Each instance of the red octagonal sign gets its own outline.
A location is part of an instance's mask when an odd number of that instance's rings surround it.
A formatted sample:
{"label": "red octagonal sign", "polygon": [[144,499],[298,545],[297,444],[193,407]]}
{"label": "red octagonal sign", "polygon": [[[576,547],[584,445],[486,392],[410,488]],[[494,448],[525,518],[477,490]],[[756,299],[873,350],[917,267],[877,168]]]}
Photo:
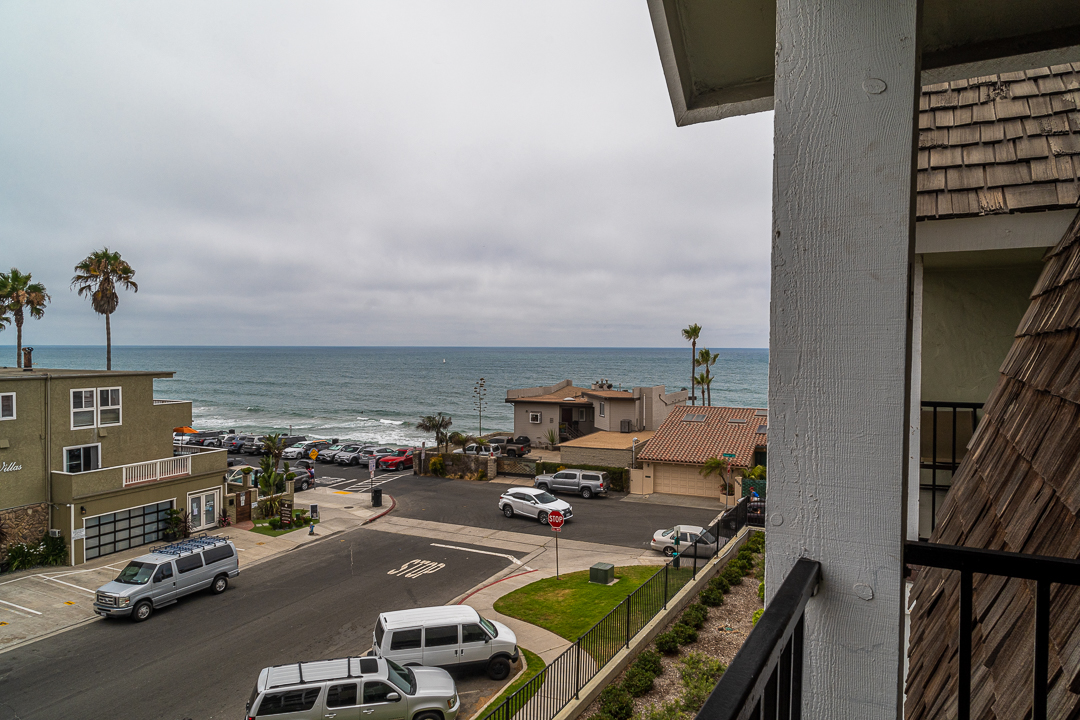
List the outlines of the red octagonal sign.
{"label": "red octagonal sign", "polygon": [[564,523],[565,519],[563,515],[560,511],[551,511],[548,515],[547,520],[550,527],[554,530],[561,528]]}

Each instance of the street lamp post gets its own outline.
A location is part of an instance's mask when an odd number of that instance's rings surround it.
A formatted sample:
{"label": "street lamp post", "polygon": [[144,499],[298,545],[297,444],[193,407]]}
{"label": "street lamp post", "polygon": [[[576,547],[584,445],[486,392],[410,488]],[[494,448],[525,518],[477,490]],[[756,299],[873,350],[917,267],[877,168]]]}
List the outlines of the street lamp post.
{"label": "street lamp post", "polygon": [[478,410],[479,428],[479,435],[481,438],[483,434],[482,425],[482,415],[486,405],[486,383],[483,377],[474,386],[473,392],[474,394],[474,407]]}

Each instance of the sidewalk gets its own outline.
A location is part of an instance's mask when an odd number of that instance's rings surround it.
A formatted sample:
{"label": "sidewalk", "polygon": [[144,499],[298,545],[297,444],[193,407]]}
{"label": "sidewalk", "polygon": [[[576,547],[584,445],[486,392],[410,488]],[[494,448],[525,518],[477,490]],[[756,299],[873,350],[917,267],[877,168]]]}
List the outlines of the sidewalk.
{"label": "sidewalk", "polygon": [[[114,578],[130,560],[147,553],[151,547],[164,543],[153,543],[96,559],[74,567],[40,568],[0,575],[0,652],[100,619],[93,611],[92,605],[96,589]],[[385,494],[383,508],[370,508],[370,495],[317,488],[295,495],[296,508],[318,504],[321,519],[312,536],[306,527],[275,537],[235,527],[218,528],[206,534],[230,537],[238,551],[241,571],[301,546],[360,526],[393,507],[393,499]]]}

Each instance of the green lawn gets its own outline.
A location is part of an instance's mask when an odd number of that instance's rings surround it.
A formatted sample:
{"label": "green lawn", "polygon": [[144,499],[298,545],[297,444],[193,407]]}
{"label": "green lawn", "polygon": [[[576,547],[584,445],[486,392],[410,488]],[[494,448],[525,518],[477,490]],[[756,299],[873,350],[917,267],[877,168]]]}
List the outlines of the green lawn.
{"label": "green lawn", "polygon": [[570,641],[574,641],[659,570],[659,566],[629,566],[615,568],[615,576],[620,580],[610,586],[589,583],[589,570],[565,574],[560,577],[542,579],[508,594],[497,600],[494,607],[497,612],[540,626]]}
{"label": "green lawn", "polygon": [[[310,528],[307,523],[300,527],[294,528],[276,530],[272,530],[269,525],[267,520],[254,521],[254,527],[251,531],[271,537],[276,537],[290,532],[294,532],[302,530],[306,531]],[[309,519],[308,523],[313,522],[317,525],[320,521],[317,519],[313,521]]]}
{"label": "green lawn", "polygon": [[[517,691],[545,667],[545,663],[540,657],[528,650],[519,646],[519,649],[524,656],[527,667],[524,673],[500,694],[488,707],[488,714],[493,711],[510,696]],[[514,706],[505,717],[511,717],[524,705],[540,686],[538,684],[531,692],[527,692],[515,699]]]}

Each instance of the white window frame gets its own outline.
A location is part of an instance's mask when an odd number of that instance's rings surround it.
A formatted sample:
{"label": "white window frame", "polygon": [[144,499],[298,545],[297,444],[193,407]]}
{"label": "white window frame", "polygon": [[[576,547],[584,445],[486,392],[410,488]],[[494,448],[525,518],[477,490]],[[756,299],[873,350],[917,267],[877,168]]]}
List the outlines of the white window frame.
{"label": "white window frame", "polygon": [[[97,447],[98,460],[99,464],[97,470],[106,467],[102,460],[101,443],[84,443],[63,448],[63,462],[64,472],[68,474],[67,451],[74,449],[80,449],[90,447]],[[90,470],[88,471],[80,471],[80,473],[68,473],[70,474],[79,474],[83,472],[92,472],[95,470]]]}
{"label": "white window frame", "polygon": [[[110,427],[122,425],[122,387],[118,386],[99,388],[96,389],[97,395],[96,400],[97,404],[96,413],[96,418],[98,427]],[[100,399],[100,394],[103,390],[111,392],[113,390],[118,391],[119,397],[119,405],[102,406]],[[105,423],[101,419],[101,410],[108,410],[117,409],[120,419],[116,422]]]}
{"label": "white window frame", "polygon": [[542,424],[542,413],[539,411],[529,411],[529,422],[532,424]]}
{"label": "white window frame", "polygon": [[[71,430],[78,430],[94,428],[97,424],[97,388],[78,388],[69,390],[69,407]],[[93,407],[89,408],[75,408],[73,401],[74,393],[84,393],[88,391],[93,399]],[[76,425],[74,422],[74,416],[76,412],[86,412],[88,411],[93,414],[93,421],[88,425]]]}
{"label": "white window frame", "polygon": [[599,403],[599,417],[606,417],[606,409],[605,402],[601,400]]}
{"label": "white window frame", "polygon": [[11,396],[12,414],[10,417],[4,417],[0,414],[0,421],[9,420],[14,420],[17,418],[16,395],[15,391],[10,393],[0,393],[0,398]]}

